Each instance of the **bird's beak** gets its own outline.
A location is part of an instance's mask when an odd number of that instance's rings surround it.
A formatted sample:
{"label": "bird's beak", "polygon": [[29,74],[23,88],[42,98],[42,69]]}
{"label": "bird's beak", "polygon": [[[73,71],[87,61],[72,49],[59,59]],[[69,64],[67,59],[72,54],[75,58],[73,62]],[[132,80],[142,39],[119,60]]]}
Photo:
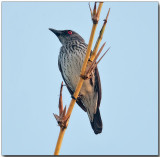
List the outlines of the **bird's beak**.
{"label": "bird's beak", "polygon": [[57,37],[60,36],[61,33],[62,32],[51,28],[48,29],[53,32]]}

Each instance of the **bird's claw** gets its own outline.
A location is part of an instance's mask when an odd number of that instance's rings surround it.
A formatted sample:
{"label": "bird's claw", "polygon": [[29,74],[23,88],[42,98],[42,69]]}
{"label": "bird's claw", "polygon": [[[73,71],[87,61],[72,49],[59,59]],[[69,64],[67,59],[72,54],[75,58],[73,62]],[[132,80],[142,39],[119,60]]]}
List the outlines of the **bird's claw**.
{"label": "bird's claw", "polygon": [[93,61],[89,60],[87,64],[87,68],[86,69],[85,74],[80,74],[80,77],[85,80],[90,79],[94,76],[94,72],[96,67],[97,67],[98,64],[104,56],[106,54],[110,48],[110,46],[108,49],[102,56],[97,62],[97,60],[105,45],[105,43],[104,43],[95,57]]}
{"label": "bird's claw", "polygon": [[84,75],[81,74],[80,77],[85,80],[90,79],[93,77],[93,72],[92,71]]}
{"label": "bird's claw", "polygon": [[77,101],[77,98],[74,97],[74,95],[71,95],[71,98]]}
{"label": "bird's claw", "polygon": [[80,77],[84,80],[85,80],[89,79],[93,77],[93,73],[94,69],[92,68],[93,64],[92,66],[92,61],[90,60],[88,60],[87,67],[85,73],[86,74],[80,74]]}
{"label": "bird's claw", "polygon": [[80,74],[80,76],[83,80],[87,80],[89,78],[87,77],[89,76]]}

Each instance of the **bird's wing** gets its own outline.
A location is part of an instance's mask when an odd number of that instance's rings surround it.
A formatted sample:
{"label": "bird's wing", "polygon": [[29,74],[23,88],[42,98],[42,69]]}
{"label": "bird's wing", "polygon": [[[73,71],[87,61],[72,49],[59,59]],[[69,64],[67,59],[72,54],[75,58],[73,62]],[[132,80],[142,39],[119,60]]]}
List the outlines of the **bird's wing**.
{"label": "bird's wing", "polygon": [[[61,73],[63,79],[65,83],[67,88],[71,95],[73,95],[74,94],[72,90],[67,83],[64,77],[63,72],[61,67],[61,63],[59,59],[58,60],[58,66]],[[78,96],[76,103],[86,112],[87,111],[85,107],[81,101],[81,100]]]}
{"label": "bird's wing", "polygon": [[100,107],[101,97],[102,96],[101,93],[101,83],[99,74],[98,69],[96,66],[95,71],[95,91],[98,92],[98,96],[97,107],[99,108]]}
{"label": "bird's wing", "polygon": [[[95,72],[95,91],[98,92],[98,98],[97,105],[98,109],[100,106],[102,94],[100,93],[102,93],[101,90],[101,83],[99,73],[97,66],[96,65]],[[93,52],[92,49],[90,54],[91,56]],[[91,79],[92,79],[92,78],[91,77]]]}

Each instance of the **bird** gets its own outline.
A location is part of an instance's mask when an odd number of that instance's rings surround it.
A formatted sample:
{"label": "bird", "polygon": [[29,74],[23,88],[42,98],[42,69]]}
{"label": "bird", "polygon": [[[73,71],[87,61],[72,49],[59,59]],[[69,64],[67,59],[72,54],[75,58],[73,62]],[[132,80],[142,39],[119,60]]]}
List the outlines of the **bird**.
{"label": "bird", "polygon": [[[61,43],[62,44],[58,57],[58,64],[59,70],[61,73],[63,79],[72,98],[74,98],[73,95],[75,91],[79,79],[82,66],[85,58],[87,47],[88,46],[80,35],[74,31],[70,30],[58,30],[51,28],[48,29],[55,34]],[[88,79],[84,80],[84,82],[81,89],[77,99],[76,98],[76,102],[81,108],[81,109],[87,112],[91,125],[92,128],[95,134],[98,134],[102,132],[102,121],[100,113],[100,109],[99,109],[101,101],[101,93],[102,95],[101,87],[101,83],[98,68],[96,67],[92,73],[92,77]]]}

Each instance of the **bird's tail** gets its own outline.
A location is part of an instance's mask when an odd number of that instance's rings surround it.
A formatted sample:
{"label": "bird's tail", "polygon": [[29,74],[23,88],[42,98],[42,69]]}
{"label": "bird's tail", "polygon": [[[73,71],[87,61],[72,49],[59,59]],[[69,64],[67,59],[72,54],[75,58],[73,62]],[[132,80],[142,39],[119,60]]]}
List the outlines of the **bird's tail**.
{"label": "bird's tail", "polygon": [[98,134],[102,132],[102,122],[100,112],[98,107],[95,115],[94,113],[93,121],[90,121],[92,128],[93,129],[95,134]]}

